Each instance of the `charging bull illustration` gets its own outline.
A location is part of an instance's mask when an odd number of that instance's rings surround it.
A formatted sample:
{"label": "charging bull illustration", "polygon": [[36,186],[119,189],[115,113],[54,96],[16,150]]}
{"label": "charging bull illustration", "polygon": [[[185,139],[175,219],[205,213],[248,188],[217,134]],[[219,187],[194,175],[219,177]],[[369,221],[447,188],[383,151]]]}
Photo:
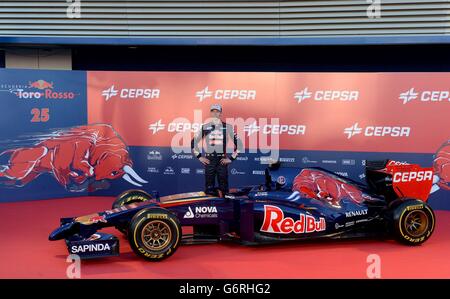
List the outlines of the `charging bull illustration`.
{"label": "charging bull illustration", "polygon": [[435,154],[433,163],[434,171],[433,186],[430,193],[432,193],[440,189],[446,190],[450,190],[450,139],[438,149],[436,154]]}
{"label": "charging bull illustration", "polygon": [[298,191],[304,196],[325,202],[336,208],[341,208],[340,201],[345,198],[349,198],[357,203],[361,203],[366,199],[371,199],[369,195],[365,194],[358,188],[344,181],[339,180],[339,178],[334,178],[329,176],[318,170],[304,169],[296,176],[293,182],[293,191]]}
{"label": "charging bull illustration", "polygon": [[1,155],[10,154],[8,165],[0,165],[0,180],[5,185],[21,187],[32,181],[45,172],[53,175],[57,181],[69,191],[79,191],[90,190],[92,183],[116,179],[120,177],[132,184],[140,187],[147,182],[134,171],[127,147],[121,138],[111,126],[106,124],[95,124],[59,130],[43,136],[31,147],[24,147],[6,150]]}

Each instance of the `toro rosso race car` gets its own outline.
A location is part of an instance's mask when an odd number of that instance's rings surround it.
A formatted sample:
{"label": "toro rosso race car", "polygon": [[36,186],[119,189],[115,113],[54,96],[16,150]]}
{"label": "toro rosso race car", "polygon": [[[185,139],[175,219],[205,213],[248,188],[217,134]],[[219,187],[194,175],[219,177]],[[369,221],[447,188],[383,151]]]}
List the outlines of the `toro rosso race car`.
{"label": "toro rosso race car", "polygon": [[[432,235],[436,217],[426,201],[433,183],[433,168],[424,168],[414,164],[404,164],[389,160],[379,161],[366,161],[366,185],[351,180],[320,168],[284,168],[277,164],[266,169],[264,182],[260,185],[237,188],[223,195],[218,191],[209,194],[202,192],[192,192],[159,197],[156,192],[150,194],[140,190],[129,190],[118,196],[110,210],[74,218],[62,218],[60,227],[50,233],[49,240],[65,239],[69,252],[84,258],[112,256],[119,254],[119,239],[113,235],[97,232],[105,227],[114,227],[126,235],[133,251],[138,255],[151,261],[159,261],[172,255],[182,243],[199,243],[223,241],[235,241],[247,245],[300,240],[326,238],[330,239],[380,236],[395,239],[409,245],[420,245]],[[182,234],[182,226],[193,227],[191,234]]]}

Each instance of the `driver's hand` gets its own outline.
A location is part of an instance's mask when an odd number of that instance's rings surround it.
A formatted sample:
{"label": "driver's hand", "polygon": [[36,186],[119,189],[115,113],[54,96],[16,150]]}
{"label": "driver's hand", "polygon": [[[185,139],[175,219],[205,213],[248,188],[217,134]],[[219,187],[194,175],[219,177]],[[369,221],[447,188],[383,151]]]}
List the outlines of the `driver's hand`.
{"label": "driver's hand", "polygon": [[227,165],[231,163],[232,162],[231,159],[227,158],[222,158],[220,161],[221,164],[223,165]]}
{"label": "driver's hand", "polygon": [[208,159],[204,157],[200,157],[199,160],[203,165],[205,165],[210,164],[210,163],[209,159]]}

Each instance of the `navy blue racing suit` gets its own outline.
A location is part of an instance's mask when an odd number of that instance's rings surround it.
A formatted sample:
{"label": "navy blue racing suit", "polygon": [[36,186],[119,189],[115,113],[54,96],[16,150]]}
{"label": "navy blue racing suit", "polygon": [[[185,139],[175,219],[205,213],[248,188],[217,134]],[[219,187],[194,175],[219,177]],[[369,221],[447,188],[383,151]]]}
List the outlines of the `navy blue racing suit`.
{"label": "navy blue racing suit", "polygon": [[[227,158],[233,161],[237,158],[239,151],[242,147],[242,143],[235,132],[232,126],[221,121],[217,123],[211,122],[202,125],[201,129],[195,135],[191,142],[191,148],[195,157],[199,158],[202,156],[198,144],[204,140],[204,156],[211,162],[205,165],[205,193],[212,193],[215,189],[216,176],[219,185],[219,189],[224,194],[228,193],[228,167],[220,163],[222,159]],[[228,156],[226,151],[226,147],[228,138],[232,139],[234,146],[233,152]]]}

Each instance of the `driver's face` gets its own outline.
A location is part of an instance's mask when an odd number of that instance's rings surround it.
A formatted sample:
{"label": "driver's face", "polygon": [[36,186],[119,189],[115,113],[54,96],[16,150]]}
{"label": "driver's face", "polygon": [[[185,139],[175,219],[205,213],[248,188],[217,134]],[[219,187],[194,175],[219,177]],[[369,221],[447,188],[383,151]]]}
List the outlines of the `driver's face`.
{"label": "driver's face", "polygon": [[211,118],[213,118],[220,119],[221,115],[221,112],[217,110],[213,109],[215,110],[211,110],[210,113]]}

